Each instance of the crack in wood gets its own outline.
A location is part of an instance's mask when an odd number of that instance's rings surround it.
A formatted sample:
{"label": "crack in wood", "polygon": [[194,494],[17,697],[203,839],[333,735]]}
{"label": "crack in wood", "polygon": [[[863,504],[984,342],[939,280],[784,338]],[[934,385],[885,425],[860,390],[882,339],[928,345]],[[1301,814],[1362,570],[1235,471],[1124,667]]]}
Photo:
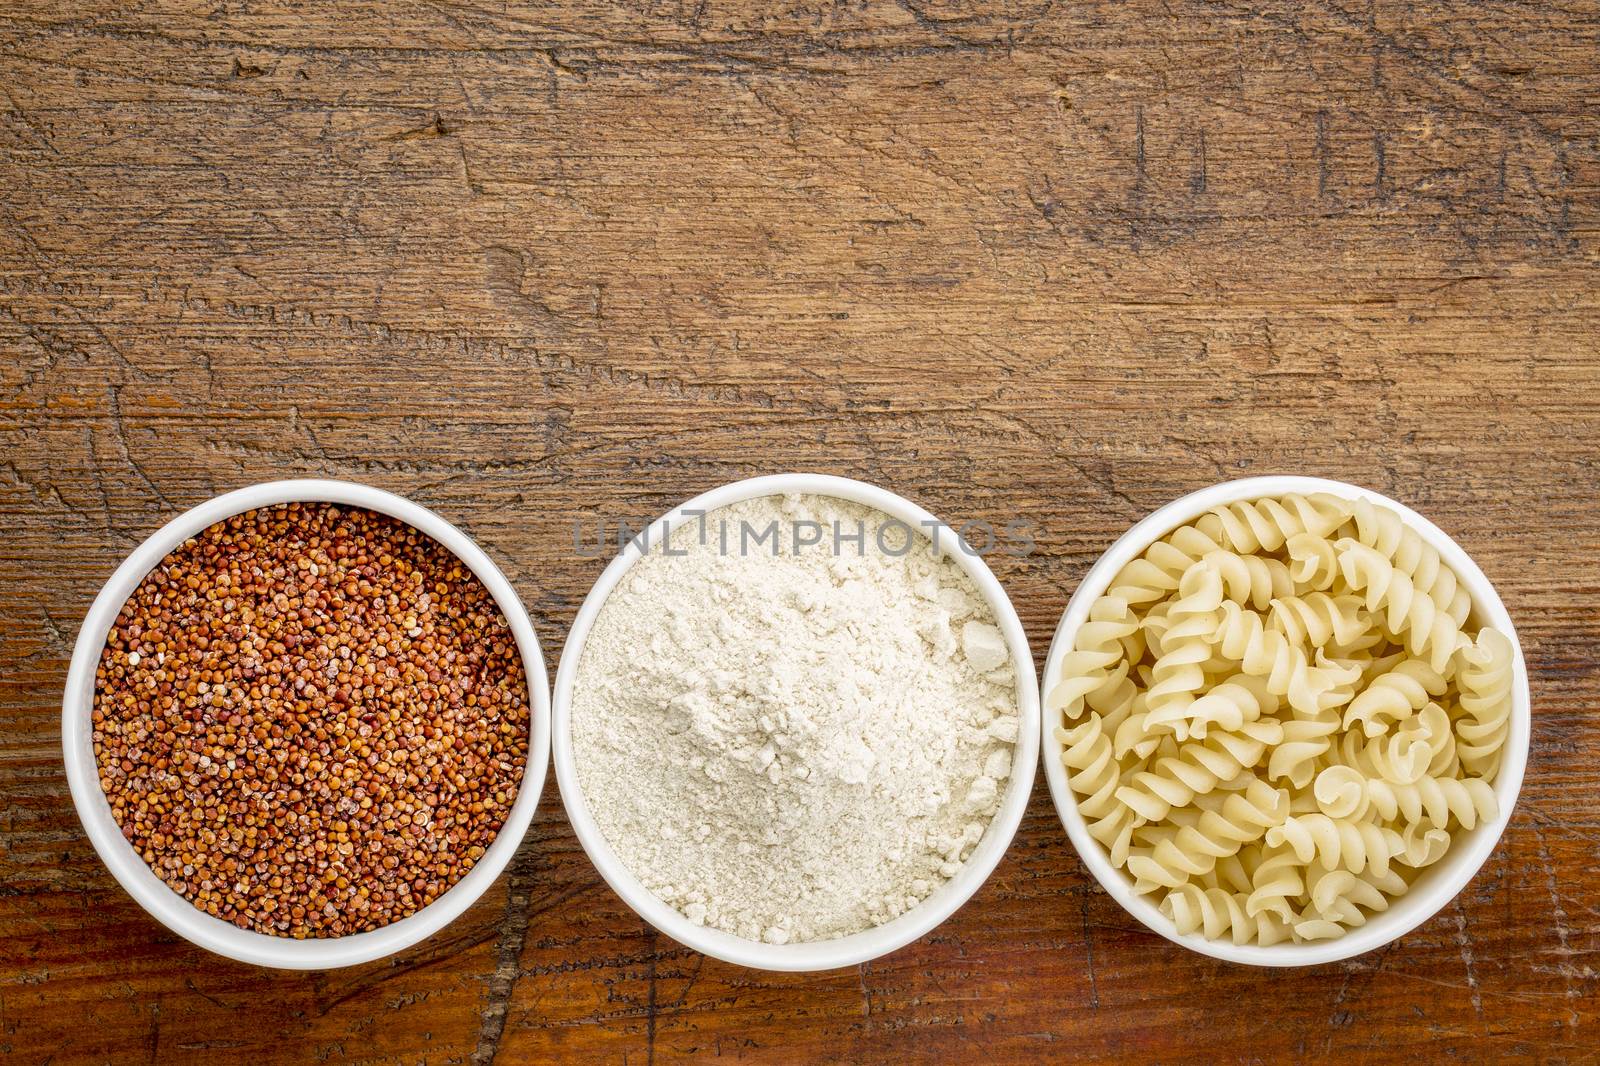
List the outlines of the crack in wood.
{"label": "crack in wood", "polygon": [[494,951],[495,966],[486,984],[486,996],[477,1043],[470,1060],[473,1066],[488,1066],[496,1060],[505,1031],[510,1004],[522,974],[521,960],[528,936],[531,892],[541,865],[534,848],[526,842],[514,858],[507,879],[507,902],[500,921]]}

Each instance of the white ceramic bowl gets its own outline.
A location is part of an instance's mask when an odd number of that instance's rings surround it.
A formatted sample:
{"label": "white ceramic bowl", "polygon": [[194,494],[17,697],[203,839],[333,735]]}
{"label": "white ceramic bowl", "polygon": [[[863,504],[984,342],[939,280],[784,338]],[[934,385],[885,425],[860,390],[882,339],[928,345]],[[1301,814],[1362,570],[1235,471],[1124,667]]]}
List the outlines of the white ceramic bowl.
{"label": "white ceramic bowl", "polygon": [[[882,956],[919,938],[943,922],[976,892],[1003,856],[1023,816],[1032,787],[1038,755],[1039,709],[1037,681],[1025,633],[1008,597],[981,557],[954,548],[951,536],[941,532],[941,542],[982,593],[1005,637],[1016,670],[1019,722],[1012,772],[994,819],[960,871],[915,908],[881,926],[832,940],[776,945],[758,942],[694,923],[648,891],[608,845],[589,810],[578,781],[572,744],[571,711],[573,688],[586,639],[608,595],[642,553],[635,539],[602,573],[577,614],[561,656],[552,703],[555,770],[568,816],[586,851],[606,882],[644,919],[675,940],[708,955],[748,967],[779,971],[815,971],[855,965]],[[839,497],[877,509],[917,530],[936,520],[929,512],[899,496],[869,484],[845,478],[812,474],[780,474],[734,482],[700,495],[654,522],[647,531],[647,543],[656,544],[665,531],[694,516],[750,498],[793,493]]]}
{"label": "white ceramic bowl", "polygon": [[1442,860],[1422,872],[1408,891],[1362,925],[1335,939],[1300,944],[1242,945],[1207,939],[1199,933],[1182,934],[1158,908],[1154,896],[1134,894],[1128,874],[1113,866],[1104,848],[1090,835],[1068,782],[1055,722],[1046,714],[1042,723],[1043,755],[1048,783],[1059,815],[1082,860],[1109,894],[1148,928],[1187,948],[1223,960],[1262,966],[1299,966],[1332,962],[1373,950],[1409,932],[1447,905],[1483,865],[1510,819],[1523,779],[1530,733],[1530,698],[1523,654],[1510,619],[1498,595],[1480,569],[1450,537],[1409,508],[1374,491],[1341,482],[1311,477],[1266,476],[1226,482],[1189,494],[1161,508],[1130,529],[1092,567],[1072,597],[1056,631],[1045,665],[1044,688],[1048,692],[1092,605],[1122,568],[1161,537],[1220,505],[1282,494],[1325,492],[1349,499],[1363,498],[1392,509],[1441,554],[1471,595],[1474,621],[1495,627],[1511,638],[1514,649],[1513,709],[1501,767],[1494,784],[1500,811],[1498,819],[1464,833],[1457,827],[1452,847]]}
{"label": "white ceramic bowl", "polygon": [[[78,633],[64,694],[62,729],[64,764],[76,809],[95,848],[112,875],[149,912],[170,929],[199,946],[240,961],[285,969],[321,969],[357,964],[389,955],[432,935],[466,910],[490,885],[510,861],[528,829],[541,792],[548,763],[549,739],[548,679],[541,650],[521,600],[501,572],[472,540],[429,510],[396,495],[371,487],[336,480],[306,479],[261,483],[218,496],[176,517],[144,541],[112,575],[93,603]],[[248,510],[290,501],[322,501],[364,508],[390,515],[432,537],[460,558],[484,584],[508,621],[524,665],[529,693],[530,729],[528,756],[519,792],[508,819],[486,853],[462,879],[432,903],[412,915],[377,930],[339,937],[299,940],[246,930],[200,911],[157,877],[122,835],[99,783],[91,723],[96,668],[114,618],[140,581],[173,549],[218,521]]]}

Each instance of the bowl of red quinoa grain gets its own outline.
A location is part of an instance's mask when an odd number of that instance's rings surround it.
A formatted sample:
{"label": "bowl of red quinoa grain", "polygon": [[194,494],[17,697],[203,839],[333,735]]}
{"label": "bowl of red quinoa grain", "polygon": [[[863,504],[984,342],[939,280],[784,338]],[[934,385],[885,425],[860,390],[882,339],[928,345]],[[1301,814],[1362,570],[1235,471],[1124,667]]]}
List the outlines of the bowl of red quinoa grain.
{"label": "bowl of red quinoa grain", "polygon": [[462,914],[507,866],[531,822],[546,774],[549,746],[548,684],[544,661],[528,615],[511,585],[473,540],[430,511],[387,491],[333,480],[287,480],[256,485],[214,498],[174,519],[139,546],[114,573],[91,606],[77,638],[63,700],[63,755],[74,803],[95,849],[120,884],[160,922],[197,945],[240,961],[289,969],[320,969],[368,962],[419,942]]}

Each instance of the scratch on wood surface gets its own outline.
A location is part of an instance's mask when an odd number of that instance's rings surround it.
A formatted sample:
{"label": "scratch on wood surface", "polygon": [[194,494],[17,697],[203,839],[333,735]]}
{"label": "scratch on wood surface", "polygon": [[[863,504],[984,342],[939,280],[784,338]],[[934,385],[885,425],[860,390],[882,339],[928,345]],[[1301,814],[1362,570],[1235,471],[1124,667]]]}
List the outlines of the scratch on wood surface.
{"label": "scratch on wood surface", "polygon": [[1135,187],[1143,186],[1146,176],[1145,115],[1143,104],[1136,104],[1134,108],[1135,128]]}
{"label": "scratch on wood surface", "polygon": [[1386,180],[1387,150],[1384,134],[1380,131],[1374,130],[1372,134],[1372,147],[1374,158],[1373,192],[1376,198],[1380,200],[1388,198],[1388,191]]}
{"label": "scratch on wood surface", "polygon": [[[1566,912],[1561,900],[1554,866],[1544,831],[1536,814],[1533,823],[1533,830],[1537,843],[1537,850],[1550,906],[1551,923],[1556,937],[1555,950],[1558,956],[1558,969],[1564,983],[1564,997],[1571,1002],[1579,997],[1577,969],[1574,964]],[[1566,1018],[1567,1026],[1574,1027],[1580,1023],[1576,1005],[1569,1002]]]}
{"label": "scratch on wood surface", "polygon": [[189,990],[214,1005],[225,1010],[233,1010],[237,1008],[228,1004],[195,985],[193,978],[186,978],[184,984]]}
{"label": "scratch on wood surface", "polygon": [[1471,936],[1469,931],[1466,913],[1459,897],[1454,902],[1452,908],[1454,915],[1456,930],[1454,935],[1460,954],[1474,1012],[1481,1018],[1484,1013],[1474,961]]}
{"label": "scratch on wood surface", "polygon": [[1349,1006],[1352,995],[1360,996],[1382,970],[1398,942],[1394,941],[1384,946],[1370,962],[1364,959],[1347,960],[1339,964],[1342,976],[1325,1025],[1323,1048],[1325,1054],[1332,1047],[1336,1031],[1349,1027],[1355,1020],[1355,1013]]}
{"label": "scratch on wood surface", "polygon": [[147,1040],[147,1060],[152,1066],[160,1061],[160,1037],[161,1003],[159,998],[148,1005],[148,1012],[150,1023]]}
{"label": "scratch on wood surface", "polygon": [[1090,989],[1089,1005],[1092,1010],[1098,1011],[1100,1006],[1098,991],[1098,981],[1095,965],[1094,939],[1089,916],[1088,885],[1078,893],[1079,899],[1082,933],[1085,946],[1087,967]]}
{"label": "scratch on wood surface", "polygon": [[1329,151],[1327,128],[1328,111],[1324,108],[1318,108],[1315,117],[1316,143],[1315,148],[1317,167],[1317,196],[1322,199],[1328,195],[1330,174]]}
{"label": "scratch on wood surface", "polygon": [[805,406],[762,390],[733,386],[703,385],[672,375],[654,375],[544,349],[524,338],[502,339],[498,336],[480,335],[463,329],[426,330],[292,306],[235,301],[217,301],[187,292],[178,296],[180,306],[190,312],[355,334],[382,345],[456,351],[468,359],[494,358],[540,369],[562,371],[601,382],[723,402],[742,403],[757,407]]}

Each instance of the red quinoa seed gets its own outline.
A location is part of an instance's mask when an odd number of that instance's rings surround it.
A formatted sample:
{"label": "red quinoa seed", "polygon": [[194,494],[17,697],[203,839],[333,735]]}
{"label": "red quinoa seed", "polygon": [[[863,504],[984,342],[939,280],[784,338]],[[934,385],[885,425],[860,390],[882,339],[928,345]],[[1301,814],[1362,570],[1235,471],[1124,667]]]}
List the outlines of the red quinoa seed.
{"label": "red quinoa seed", "polygon": [[375,512],[319,503],[291,503],[245,512],[217,523],[173,550],[137,587],[115,620],[98,664],[92,723],[100,782],[125,837],[159,878],[202,910],[243,928],[293,938],[342,936],[383,927],[435,901],[480,859],[510,813],[526,761],[529,718],[526,678],[510,626],[479,579],[447,549],[410,526]]}

